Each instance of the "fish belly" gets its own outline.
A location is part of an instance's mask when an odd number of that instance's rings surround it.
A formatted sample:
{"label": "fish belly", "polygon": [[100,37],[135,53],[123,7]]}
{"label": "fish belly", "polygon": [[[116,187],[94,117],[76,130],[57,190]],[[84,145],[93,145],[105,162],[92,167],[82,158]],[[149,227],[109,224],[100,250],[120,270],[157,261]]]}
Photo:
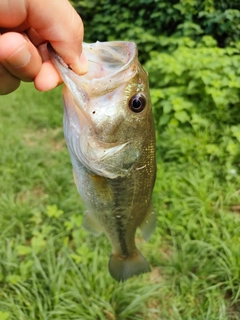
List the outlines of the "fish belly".
{"label": "fish belly", "polygon": [[112,246],[112,253],[109,262],[109,271],[112,277],[118,281],[124,281],[133,276],[150,271],[150,267],[148,263],[136,247],[135,242],[135,235],[137,227],[140,226],[144,218],[144,214],[147,210],[142,203],[134,205],[135,191],[135,186],[133,177],[113,179],[108,179],[94,174],[88,171],[82,164],[72,157],[72,161],[75,181],[78,191],[82,198],[87,209],[84,219],[83,228],[95,235],[98,235],[104,232],[108,238]]}

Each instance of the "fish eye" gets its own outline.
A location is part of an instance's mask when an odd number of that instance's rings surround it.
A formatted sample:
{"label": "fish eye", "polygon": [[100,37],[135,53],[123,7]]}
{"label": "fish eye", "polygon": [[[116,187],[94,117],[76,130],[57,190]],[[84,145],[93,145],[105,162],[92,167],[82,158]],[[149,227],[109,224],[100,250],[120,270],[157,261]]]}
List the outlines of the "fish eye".
{"label": "fish eye", "polygon": [[145,108],[146,104],[146,100],[145,96],[144,96],[141,94],[137,94],[135,95],[130,99],[129,103],[129,107],[133,112],[138,113],[140,112]]}

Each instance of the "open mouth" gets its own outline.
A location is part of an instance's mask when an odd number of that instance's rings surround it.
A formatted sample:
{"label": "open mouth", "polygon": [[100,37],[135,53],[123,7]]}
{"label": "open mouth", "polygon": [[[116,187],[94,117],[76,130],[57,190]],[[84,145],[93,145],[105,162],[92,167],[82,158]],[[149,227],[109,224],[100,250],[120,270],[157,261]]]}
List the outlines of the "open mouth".
{"label": "open mouth", "polygon": [[[89,71],[84,75],[79,76],[70,69],[68,67],[62,59],[54,50],[51,46],[48,47],[51,59],[58,70],[65,84],[74,95],[73,88],[77,86],[78,88],[83,90],[90,95],[96,95],[105,93],[113,90],[122,84],[134,77],[137,71],[138,61],[136,44],[132,42],[116,41],[114,42],[98,42],[91,44],[83,43],[83,50],[89,62]],[[73,81],[76,85],[70,85]]]}
{"label": "open mouth", "polygon": [[137,48],[135,44],[131,42],[123,42],[120,41],[116,42],[98,42],[90,44],[83,43],[83,50],[89,62],[89,70],[84,76],[85,79],[90,81],[94,79],[97,79],[109,76],[114,76],[129,68],[129,67],[133,62],[136,55]]}

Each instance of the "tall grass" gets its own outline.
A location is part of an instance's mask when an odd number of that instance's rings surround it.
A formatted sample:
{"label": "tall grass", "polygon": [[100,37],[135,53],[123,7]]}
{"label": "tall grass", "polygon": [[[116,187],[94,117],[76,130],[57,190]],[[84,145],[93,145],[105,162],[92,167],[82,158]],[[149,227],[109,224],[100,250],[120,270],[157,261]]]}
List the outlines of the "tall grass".
{"label": "tall grass", "polygon": [[[0,97],[0,172],[1,176],[0,193],[0,319],[18,320],[125,319],[228,320],[239,319],[240,311],[240,229],[238,208],[240,201],[238,190],[240,179],[233,171],[225,178],[220,166],[214,165],[210,158],[198,158],[198,153],[188,161],[177,161],[158,152],[158,175],[153,197],[158,219],[158,226],[149,243],[144,243],[140,236],[137,239],[138,246],[153,267],[151,273],[133,278],[124,283],[116,283],[108,273],[107,265],[111,247],[103,235],[97,239],[81,229],[83,206],[73,182],[71,167],[62,132],[62,105],[60,88],[48,93],[39,93],[29,84],[24,84],[14,94]],[[200,132],[190,139],[193,144],[204,144],[204,133]],[[168,154],[177,153],[174,143],[169,139]],[[163,143],[165,149],[168,141],[162,142],[160,133],[158,145]]]}

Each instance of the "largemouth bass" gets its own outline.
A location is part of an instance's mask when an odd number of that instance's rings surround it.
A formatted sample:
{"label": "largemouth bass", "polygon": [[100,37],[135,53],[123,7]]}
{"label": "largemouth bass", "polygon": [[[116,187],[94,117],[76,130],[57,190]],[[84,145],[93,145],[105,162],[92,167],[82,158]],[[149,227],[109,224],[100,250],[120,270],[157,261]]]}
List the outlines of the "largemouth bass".
{"label": "largemouth bass", "polygon": [[89,72],[83,76],[79,76],[73,72],[53,50],[49,48],[52,61],[60,74],[65,85],[63,89],[64,109],[64,133],[72,163],[75,183],[87,209],[82,226],[88,231],[96,235],[105,233],[112,246],[112,252],[109,262],[109,270],[112,277],[118,281],[123,281],[133,276],[150,271],[150,266],[135,246],[135,234],[138,226],[147,241],[155,228],[156,219],[151,200],[156,171],[155,146],[155,133],[149,91],[147,75],[138,60],[137,47],[133,42],[98,42],[93,44],[83,44],[83,50],[89,62]]}

